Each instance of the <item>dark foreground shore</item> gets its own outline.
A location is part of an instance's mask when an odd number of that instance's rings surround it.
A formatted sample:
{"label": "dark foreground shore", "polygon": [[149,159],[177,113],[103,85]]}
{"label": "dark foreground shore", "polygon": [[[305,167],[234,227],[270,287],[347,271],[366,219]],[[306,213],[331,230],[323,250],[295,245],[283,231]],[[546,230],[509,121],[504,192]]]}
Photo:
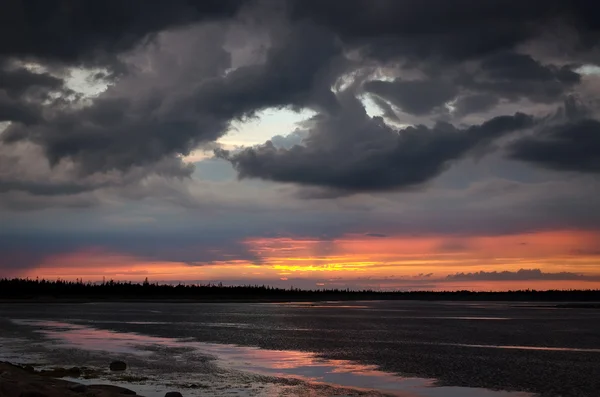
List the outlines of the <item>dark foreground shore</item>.
{"label": "dark foreground shore", "polygon": [[109,385],[86,385],[49,376],[43,375],[30,368],[22,367],[5,362],[0,362],[0,397],[112,397],[123,397],[129,395],[137,395],[134,391],[121,387]]}

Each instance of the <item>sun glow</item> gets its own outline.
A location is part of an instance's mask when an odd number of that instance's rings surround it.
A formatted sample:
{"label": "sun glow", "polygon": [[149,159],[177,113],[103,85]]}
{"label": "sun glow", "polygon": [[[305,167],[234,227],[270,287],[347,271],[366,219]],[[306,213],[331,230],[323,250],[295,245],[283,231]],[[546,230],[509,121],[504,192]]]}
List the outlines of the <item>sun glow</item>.
{"label": "sun glow", "polygon": [[556,231],[504,236],[470,236],[449,238],[444,236],[401,236],[373,237],[351,234],[328,240],[289,237],[257,238],[245,240],[244,244],[256,260],[225,260],[206,263],[161,261],[104,251],[100,248],[91,248],[71,253],[53,255],[44,259],[37,268],[31,269],[22,276],[70,279],[80,278],[92,280],[110,279],[143,280],[146,276],[156,280],[204,281],[246,280],[250,283],[267,282],[274,280],[291,283],[296,279],[317,280],[311,285],[322,284],[332,286],[344,280],[354,280],[355,284],[393,288],[400,280],[430,287],[425,281],[434,280],[442,288],[510,289],[518,286],[555,288],[600,287],[600,278],[589,281],[583,280],[482,281],[474,280],[463,281],[447,280],[446,276],[458,273],[516,271],[520,269],[539,269],[546,273],[566,272],[599,277],[600,252],[596,248],[600,238],[597,234],[583,231]]}

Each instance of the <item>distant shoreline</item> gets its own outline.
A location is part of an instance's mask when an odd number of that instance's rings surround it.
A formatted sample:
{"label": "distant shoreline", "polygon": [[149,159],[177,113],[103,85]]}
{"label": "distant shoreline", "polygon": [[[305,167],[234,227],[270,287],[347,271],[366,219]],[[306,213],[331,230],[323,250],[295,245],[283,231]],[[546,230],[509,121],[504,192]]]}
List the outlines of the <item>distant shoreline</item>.
{"label": "distant shoreline", "polygon": [[355,301],[468,301],[523,302],[534,303],[538,302],[555,303],[586,303],[585,307],[591,306],[596,307],[600,301],[600,290],[522,290],[498,292],[486,291],[388,291],[337,289],[305,290],[295,288],[285,289],[266,286],[225,286],[221,284],[191,285],[171,285],[167,284],[119,282],[111,281],[100,283],[19,279],[0,279],[0,303],[17,303],[21,302],[38,303],[144,302],[199,303],[271,303],[294,302]]}
{"label": "distant shoreline", "polygon": [[539,300],[531,299],[524,299],[520,300],[512,299],[494,299],[490,300],[482,299],[450,299],[446,298],[432,299],[417,299],[413,298],[409,299],[395,298],[362,298],[358,299],[339,297],[335,299],[323,298],[289,300],[289,299],[200,299],[141,298],[55,298],[33,297],[31,298],[8,298],[0,299],[0,304],[30,304],[34,303],[47,304],[78,304],[101,303],[155,303],[200,304],[198,303],[211,304],[252,303],[291,303],[308,303],[367,301],[442,302],[489,302],[514,304],[518,304],[519,307],[569,309],[600,309],[600,300],[596,301]]}

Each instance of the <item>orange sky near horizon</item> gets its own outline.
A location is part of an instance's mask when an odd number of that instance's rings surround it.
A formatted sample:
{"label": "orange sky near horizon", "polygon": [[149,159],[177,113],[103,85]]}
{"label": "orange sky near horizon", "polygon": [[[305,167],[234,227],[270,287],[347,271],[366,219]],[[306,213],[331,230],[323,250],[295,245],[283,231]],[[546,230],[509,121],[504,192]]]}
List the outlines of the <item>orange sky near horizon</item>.
{"label": "orange sky near horizon", "polygon": [[209,281],[247,280],[250,284],[267,280],[309,279],[320,280],[318,287],[341,286],[347,283],[393,289],[416,282],[428,286],[424,281],[431,280],[442,289],[479,289],[554,288],[600,288],[600,277],[593,280],[459,281],[442,280],[448,275],[463,272],[517,271],[521,269],[539,269],[545,273],[569,272],[590,276],[600,276],[600,233],[584,231],[548,231],[516,235],[447,237],[449,236],[398,236],[376,237],[361,235],[347,235],[332,240],[286,237],[249,239],[244,242],[249,252],[258,257],[258,261],[241,260],[194,264],[160,261],[107,251],[93,247],[75,252],[46,257],[39,265],[16,276],[55,279],[81,279],[93,281],[108,279],[140,281],[147,277],[152,280]]}

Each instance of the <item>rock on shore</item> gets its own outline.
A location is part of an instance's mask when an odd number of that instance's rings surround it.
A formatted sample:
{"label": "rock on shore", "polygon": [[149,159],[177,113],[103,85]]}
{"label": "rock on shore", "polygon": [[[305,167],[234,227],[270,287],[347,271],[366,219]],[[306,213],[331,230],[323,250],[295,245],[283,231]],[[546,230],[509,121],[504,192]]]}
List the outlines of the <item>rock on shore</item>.
{"label": "rock on shore", "polygon": [[124,397],[137,394],[134,391],[120,387],[108,385],[90,385],[88,386],[48,376],[42,376],[10,363],[0,362],[0,397],[107,397]]}

